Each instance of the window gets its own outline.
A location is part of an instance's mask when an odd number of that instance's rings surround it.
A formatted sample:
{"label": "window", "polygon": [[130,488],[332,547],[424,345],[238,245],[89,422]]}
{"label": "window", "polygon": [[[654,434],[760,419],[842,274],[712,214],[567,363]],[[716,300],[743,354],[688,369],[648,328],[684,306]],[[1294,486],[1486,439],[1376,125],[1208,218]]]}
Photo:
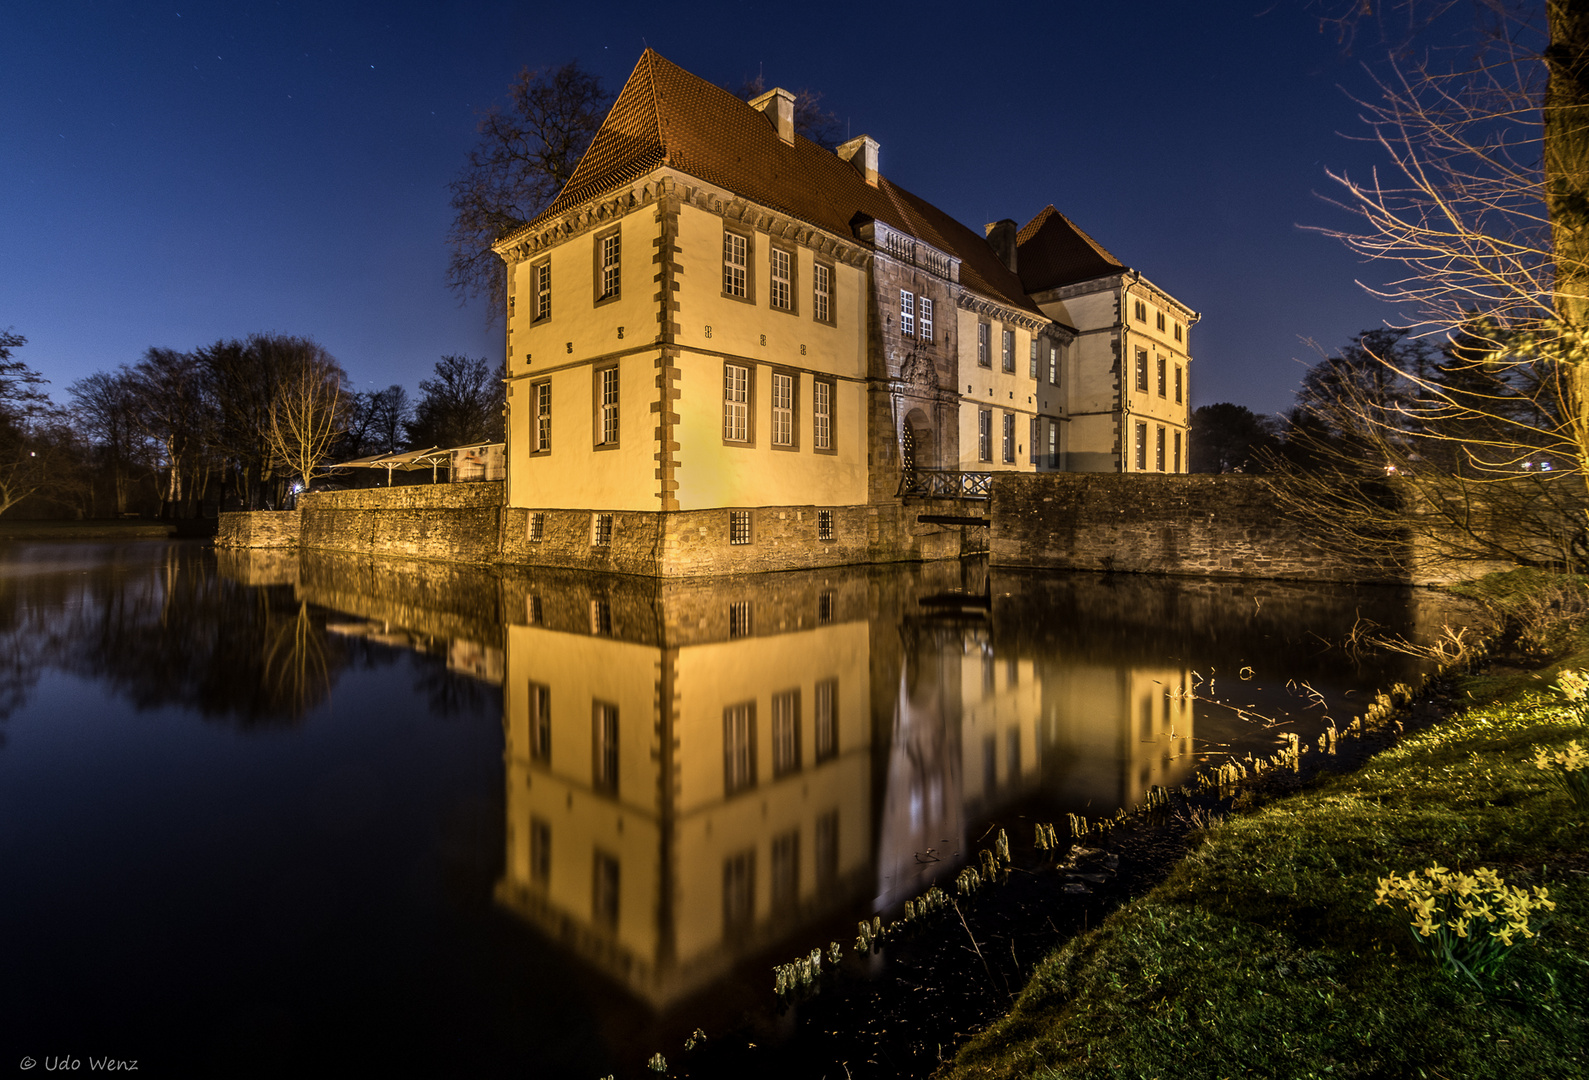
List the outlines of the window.
{"label": "window", "polygon": [[933,301],[928,297],[922,295],[919,299],[919,336],[923,341],[931,343],[933,335]]}
{"label": "window", "polygon": [[548,765],[551,754],[551,734],[550,691],[548,686],[533,681],[528,684],[528,724],[530,740],[531,759]]}
{"label": "window", "polygon": [[1137,349],[1135,355],[1135,381],[1136,389],[1145,393],[1148,389],[1148,355],[1146,349]]}
{"label": "window", "polygon": [[535,414],[535,429],[533,433],[531,453],[548,453],[551,448],[552,397],[550,379],[536,383],[532,386]]}
{"label": "window", "polygon": [[1039,377],[1039,353],[1040,345],[1038,339],[1034,337],[1030,343],[1029,354],[1029,377],[1035,380]]}
{"label": "window", "polygon": [[1182,432],[1176,431],[1173,437],[1173,472],[1178,473],[1182,471],[1181,463],[1182,459]]}
{"label": "window", "polygon": [[547,258],[531,265],[531,277],[533,322],[540,322],[549,318],[551,313],[551,283],[550,260]]}
{"label": "window", "polygon": [[597,447],[616,447],[619,443],[619,369],[615,366],[608,366],[596,372],[598,413],[596,428],[598,437]]}
{"label": "window", "polygon": [[1015,335],[1013,330],[1005,329],[1002,333],[1001,358],[1003,371],[1012,373],[1015,369]]}
{"label": "window", "polygon": [[1166,327],[1166,320],[1164,312],[1158,312],[1156,315],[1156,329],[1161,333],[1165,331]]}
{"label": "window", "polygon": [[598,850],[594,854],[592,903],[593,921],[598,925],[611,930],[616,928],[619,911],[619,864],[616,858]]}
{"label": "window", "polygon": [[1183,377],[1183,369],[1180,365],[1176,365],[1174,375],[1175,396],[1174,400],[1178,403],[1183,403],[1184,388]]}
{"label": "window", "polygon": [[534,542],[540,542],[544,541],[546,516],[544,512],[531,512],[529,519],[529,541]]}
{"label": "window", "polygon": [[836,711],[837,679],[819,681],[815,686],[814,718],[816,762],[820,763],[838,755],[837,715]]}
{"label": "window", "polygon": [[1163,398],[1167,396],[1167,362],[1165,357],[1160,354],[1157,358],[1157,392],[1159,397]]}
{"label": "window", "polygon": [[723,417],[725,442],[746,443],[751,441],[750,424],[749,369],[744,366],[725,363],[724,396],[724,410]]}
{"label": "window", "polygon": [[592,709],[593,729],[593,786],[600,792],[617,793],[619,778],[618,708],[615,704],[594,700]]}
{"label": "window", "polygon": [[1183,326],[1178,322],[1176,322],[1173,329],[1175,341],[1180,342],[1183,340]]}
{"label": "window", "polygon": [[813,430],[812,437],[813,449],[820,452],[833,452],[832,412],[834,391],[834,384],[830,381],[818,379],[813,382],[812,390],[813,402]]}
{"label": "window", "polygon": [[978,457],[979,461],[987,462],[992,460],[991,453],[991,410],[978,409]]}
{"label": "window", "polygon": [[1156,470],[1164,473],[1166,466],[1166,435],[1165,430],[1162,426],[1156,425]]}
{"label": "window", "polygon": [[793,312],[793,302],[792,269],[793,257],[789,251],[777,247],[770,249],[770,289],[769,298],[770,306],[776,309]]}
{"label": "window", "polygon": [[731,796],[756,785],[755,702],[746,702],[724,708],[724,740],[725,796]]}
{"label": "window", "polygon": [[729,639],[738,639],[753,635],[752,606],[750,601],[740,601],[729,604]]}
{"label": "window", "polygon": [[542,602],[542,598],[538,595],[531,595],[526,597],[527,605],[527,624],[532,625],[545,625]]}
{"label": "window", "polygon": [[1041,465],[1039,448],[1040,442],[1041,420],[1033,416],[1029,423],[1029,435],[1028,444],[1031,464]]}
{"label": "window", "polygon": [[1014,463],[1016,453],[1015,430],[1015,414],[1005,412],[1003,416],[1002,431],[1002,439],[1003,461],[1007,463]]}
{"label": "window", "polygon": [[795,375],[774,372],[772,379],[772,446],[791,449],[795,448],[795,418],[796,410]]}
{"label": "window", "polygon": [[725,295],[750,300],[748,278],[748,261],[749,242],[746,237],[737,233],[724,231],[724,278],[723,291]]}
{"label": "window", "polygon": [[977,362],[979,366],[991,368],[991,331],[988,323],[979,323],[977,330]]}
{"label": "window", "polygon": [[543,819],[532,817],[530,823],[529,851],[530,875],[533,882],[543,887],[549,884],[551,862],[550,853],[550,825]]}
{"label": "window", "polygon": [[817,816],[815,831],[815,844],[816,878],[818,890],[825,893],[830,891],[837,885],[839,858],[839,822],[837,809]]}
{"label": "window", "polygon": [[1147,467],[1147,423],[1139,421],[1135,423],[1135,463],[1137,471],[1145,471]]}
{"label": "window", "polygon": [[594,277],[596,284],[596,304],[618,298],[621,280],[620,265],[620,232],[618,228],[614,228],[596,237],[597,272]]}
{"label": "window", "polygon": [[833,510],[818,510],[817,515],[817,532],[819,540],[827,541],[835,539]]}
{"label": "window", "polygon": [[799,871],[799,830],[795,829],[773,837],[771,844],[771,903],[774,910],[786,911],[795,908],[798,903]]}
{"label": "window", "polygon": [[913,293],[905,290],[900,290],[900,333],[906,336],[915,336],[914,306],[915,298]]}
{"label": "window", "polygon": [[752,542],[751,514],[750,510],[736,510],[729,513],[729,532],[731,545],[748,545]]}
{"label": "window", "polygon": [[1056,421],[1050,420],[1048,424],[1048,463],[1050,469],[1058,469],[1058,425]]}
{"label": "window", "polygon": [[816,321],[829,323],[833,321],[831,312],[833,267],[822,263],[816,263],[813,272],[813,316]]}
{"label": "window", "polygon": [[1050,345],[1048,351],[1048,380],[1051,386],[1059,386],[1059,376],[1057,346]]}
{"label": "window", "polygon": [[1141,300],[1135,300],[1133,303],[1133,314],[1136,321],[1146,322],[1146,304]]}
{"label": "window", "polygon": [[605,599],[591,599],[591,634],[601,636],[611,636],[613,632],[613,627],[610,602]]}
{"label": "window", "polygon": [[613,514],[598,514],[593,515],[593,534],[592,543],[596,546],[610,546],[613,532]]}
{"label": "window", "polygon": [[801,765],[800,692],[796,689],[773,695],[772,704],[773,776],[777,778],[799,769]]}

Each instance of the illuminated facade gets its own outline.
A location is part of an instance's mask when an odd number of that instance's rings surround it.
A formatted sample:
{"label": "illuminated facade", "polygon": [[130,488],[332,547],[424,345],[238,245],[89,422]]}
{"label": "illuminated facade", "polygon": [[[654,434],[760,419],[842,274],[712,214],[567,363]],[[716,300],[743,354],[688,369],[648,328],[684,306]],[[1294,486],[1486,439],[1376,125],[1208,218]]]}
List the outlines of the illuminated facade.
{"label": "illuminated facade", "polygon": [[[1185,337],[1197,316],[1120,264],[1051,208],[1020,230],[1005,220],[978,235],[880,174],[878,143],[863,135],[831,152],[793,133],[793,96],[777,88],[748,104],[646,51],[569,183],[545,213],[495,246],[507,266],[508,492],[502,554],[513,561],[661,573],[771,569],[961,554],[962,529],[919,523],[920,500],[965,493],[963,475],[1015,470],[1185,471],[1189,360]],[[1150,389],[1139,393],[1134,349],[1148,346]],[[1145,416],[1148,458],[1136,455],[1137,426]],[[1133,321],[1130,306],[1146,300],[1153,315]],[[1156,358],[1165,356],[1162,395]]]}

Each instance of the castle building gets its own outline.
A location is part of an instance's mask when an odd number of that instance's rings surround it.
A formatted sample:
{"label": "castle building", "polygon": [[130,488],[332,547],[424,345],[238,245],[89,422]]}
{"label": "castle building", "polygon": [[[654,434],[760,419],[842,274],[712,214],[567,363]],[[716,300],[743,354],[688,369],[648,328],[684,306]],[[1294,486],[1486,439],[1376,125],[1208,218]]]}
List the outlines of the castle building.
{"label": "castle building", "polygon": [[543,213],[494,247],[507,264],[507,491],[502,554],[514,561],[648,573],[733,572],[959,555],[976,529],[952,523],[988,493],[988,475],[1001,470],[1186,471],[1190,357],[1187,338],[1197,315],[1118,260],[1050,206],[1020,230],[1007,219],[978,235],[880,173],[878,143],[864,134],[830,151],[794,133],[794,95],[777,88],[748,103],[646,50],[563,192]]}

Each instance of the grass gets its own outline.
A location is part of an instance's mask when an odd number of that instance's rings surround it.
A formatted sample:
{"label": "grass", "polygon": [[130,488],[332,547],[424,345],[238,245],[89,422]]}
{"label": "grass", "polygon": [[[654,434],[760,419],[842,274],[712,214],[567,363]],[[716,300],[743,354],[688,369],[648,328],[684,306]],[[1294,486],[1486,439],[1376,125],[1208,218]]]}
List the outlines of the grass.
{"label": "grass", "polygon": [[[1010,1014],[969,1042],[943,1074],[949,1077],[1418,1077],[1441,1078],[1584,1076],[1589,1068],[1589,817],[1530,763],[1536,746],[1559,748],[1585,729],[1548,689],[1557,669],[1589,667],[1589,640],[1574,634],[1570,653],[1551,669],[1471,680],[1460,687],[1470,707],[1376,757],[1365,767],[1216,826],[1162,885],[1049,956],[1036,971]],[[1512,885],[1546,885],[1558,907],[1536,939],[1515,946],[1495,980],[1482,987],[1443,972],[1415,943],[1405,913],[1372,904],[1377,878],[1434,863],[1454,868],[1491,867]]]}

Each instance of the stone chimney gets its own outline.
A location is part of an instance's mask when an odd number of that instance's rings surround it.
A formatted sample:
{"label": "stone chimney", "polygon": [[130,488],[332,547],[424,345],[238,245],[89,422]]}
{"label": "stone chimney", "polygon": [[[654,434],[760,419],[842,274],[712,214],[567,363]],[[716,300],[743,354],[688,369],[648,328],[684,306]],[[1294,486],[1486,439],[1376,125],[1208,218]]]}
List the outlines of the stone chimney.
{"label": "stone chimney", "polygon": [[1017,271],[1017,223],[1010,218],[985,225],[985,234],[989,244],[1007,268],[1013,273]]}
{"label": "stone chimney", "polygon": [[783,142],[792,145],[794,141],[794,94],[784,89],[775,87],[750,102],[751,107],[763,112],[772,122]]}
{"label": "stone chimney", "polygon": [[842,159],[849,162],[861,172],[869,185],[878,186],[878,172],[879,144],[868,135],[862,135],[837,146],[836,153]]}

